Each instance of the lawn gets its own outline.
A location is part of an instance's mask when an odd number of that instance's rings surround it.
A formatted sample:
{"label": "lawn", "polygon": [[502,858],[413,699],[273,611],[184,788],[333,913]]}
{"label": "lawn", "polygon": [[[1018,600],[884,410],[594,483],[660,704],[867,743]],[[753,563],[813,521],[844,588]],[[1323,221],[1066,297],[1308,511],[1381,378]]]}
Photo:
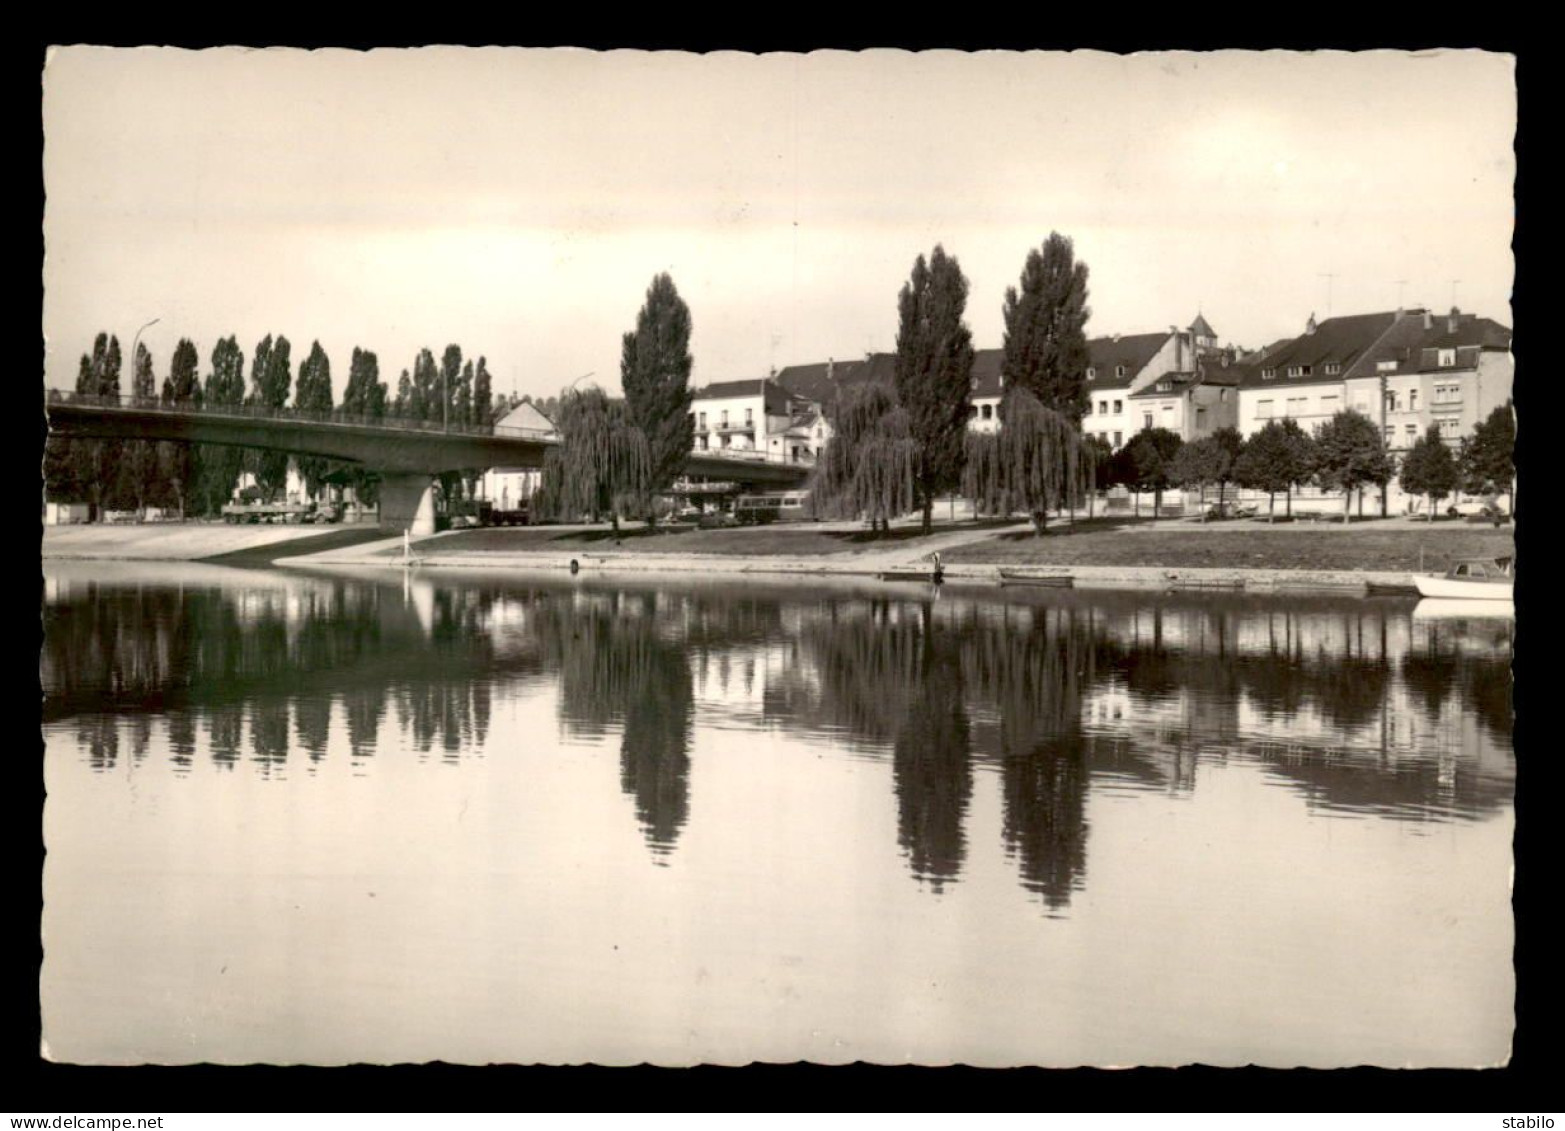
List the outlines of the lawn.
{"label": "lawn", "polygon": [[[467,530],[450,533],[425,546],[425,553],[462,554],[634,550],[652,553],[729,555],[809,556],[900,549],[916,552],[925,539],[916,526],[896,527],[890,532],[873,536],[867,529],[843,528],[841,524],[787,523],[775,525],[704,530],[686,526],[671,526],[650,530],[643,527],[625,528],[617,538],[609,528],[573,528],[537,527]],[[970,522],[935,524],[930,538],[946,538],[959,531],[969,531],[975,539],[994,531],[1015,527],[1015,522]]]}
{"label": "lawn", "polygon": [[950,549],[942,555],[947,562],[1047,565],[1146,566],[1176,568],[1236,568],[1409,571],[1423,568],[1442,569],[1454,558],[1510,555],[1515,553],[1511,530],[1458,522],[1348,525],[1301,523],[1274,526],[1252,521],[1200,524],[1101,519],[1072,528],[1059,528],[1040,538],[1028,533],[1002,534]]}

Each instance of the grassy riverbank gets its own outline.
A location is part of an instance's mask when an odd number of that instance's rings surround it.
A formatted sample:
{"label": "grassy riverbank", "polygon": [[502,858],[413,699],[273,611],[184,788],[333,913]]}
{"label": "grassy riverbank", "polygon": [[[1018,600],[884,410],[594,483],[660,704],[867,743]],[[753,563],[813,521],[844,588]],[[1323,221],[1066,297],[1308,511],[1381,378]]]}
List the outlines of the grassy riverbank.
{"label": "grassy riverbank", "polygon": [[1501,556],[1515,552],[1511,530],[1457,522],[1426,523],[1400,518],[1361,524],[1232,522],[1203,524],[1189,521],[1113,518],[1057,525],[1041,538],[1019,523],[937,523],[930,535],[922,535],[916,526],[900,527],[878,538],[859,528],[785,525],[746,529],[627,529],[617,538],[607,529],[533,527],[453,532],[423,545],[443,558],[531,553],[604,552],[715,556],[851,557],[893,554],[911,561],[936,548],[948,564],[1396,571],[1443,568],[1452,558]]}

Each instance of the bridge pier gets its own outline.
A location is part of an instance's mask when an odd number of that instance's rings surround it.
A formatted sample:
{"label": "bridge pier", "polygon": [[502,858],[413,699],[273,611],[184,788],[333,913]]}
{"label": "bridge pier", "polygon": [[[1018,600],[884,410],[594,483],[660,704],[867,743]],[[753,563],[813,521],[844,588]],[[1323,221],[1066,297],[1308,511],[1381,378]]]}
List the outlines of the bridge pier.
{"label": "bridge pier", "polygon": [[404,531],[416,536],[432,535],[436,532],[433,480],[427,473],[382,473],[379,491],[379,526]]}

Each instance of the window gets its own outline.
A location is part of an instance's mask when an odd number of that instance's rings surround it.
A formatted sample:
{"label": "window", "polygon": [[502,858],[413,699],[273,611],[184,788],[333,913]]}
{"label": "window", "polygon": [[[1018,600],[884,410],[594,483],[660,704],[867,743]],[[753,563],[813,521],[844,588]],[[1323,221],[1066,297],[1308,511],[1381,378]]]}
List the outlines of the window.
{"label": "window", "polygon": [[1386,425],[1384,428],[1384,437],[1386,445],[1390,446],[1395,443],[1396,433],[1395,425]]}
{"label": "window", "polygon": [[1461,399],[1461,386],[1457,383],[1447,385],[1438,385],[1434,386],[1432,402],[1442,404],[1459,403]]}
{"label": "window", "polygon": [[1455,417],[1448,417],[1438,421],[1439,433],[1442,439],[1458,437],[1460,429],[1460,419]]}
{"label": "window", "polygon": [[1113,447],[1117,449],[1122,445],[1122,431],[1115,431],[1113,434]]}
{"label": "window", "polygon": [[1376,363],[1376,371],[1383,373],[1396,371],[1398,365],[1398,361],[1394,360],[1383,360]]}
{"label": "window", "polygon": [[1290,397],[1287,401],[1287,411],[1286,415],[1291,418],[1296,418],[1306,415],[1307,409],[1307,398],[1301,397]]}
{"label": "window", "polygon": [[1196,410],[1196,418],[1198,427],[1204,426],[1205,419],[1207,411],[1205,407],[1198,406]]}
{"label": "window", "polygon": [[729,426],[728,414],[728,410],[722,410],[720,422],[720,427],[725,429]]}
{"label": "window", "polygon": [[1386,392],[1385,409],[1388,412],[1394,412],[1398,411],[1398,402],[1396,393],[1393,391]]}
{"label": "window", "polygon": [[1108,414],[1108,402],[1104,400],[1098,402],[1098,412],[1101,414]]}
{"label": "window", "polygon": [[1410,412],[1417,412],[1417,406],[1418,394],[1417,390],[1410,390],[1408,396],[1408,406]]}
{"label": "window", "polygon": [[1095,368],[1089,366],[1086,371],[1086,377],[1088,381],[1095,379]]}
{"label": "window", "polygon": [[1341,363],[1327,363],[1324,367],[1324,372],[1328,375],[1336,375],[1340,373],[1342,368]]}
{"label": "window", "polygon": [[1125,365],[1118,365],[1115,369],[1115,376],[1122,379],[1125,375]]}
{"label": "window", "polygon": [[1162,411],[1165,415],[1173,412],[1173,404],[1163,404],[1161,407]]}
{"label": "window", "polygon": [[1157,391],[1163,393],[1172,392],[1172,381],[1160,381],[1157,386]]}
{"label": "window", "polygon": [[1288,377],[1293,378],[1304,376],[1309,376],[1311,373],[1311,366],[1307,365],[1294,365],[1288,367],[1287,373]]}
{"label": "window", "polygon": [[1409,423],[1405,425],[1405,435],[1408,442],[1412,443],[1418,438],[1418,426],[1414,423]]}
{"label": "window", "polygon": [[704,411],[699,414],[699,421],[698,426],[701,431],[705,431],[707,428],[707,415]]}
{"label": "window", "polygon": [[1257,401],[1256,412],[1256,419],[1271,419],[1274,414],[1274,404],[1273,400],[1267,399]]}
{"label": "window", "polygon": [[1229,398],[1230,390],[1227,388],[1222,388],[1220,391],[1220,402],[1226,402]]}
{"label": "window", "polygon": [[1085,409],[1084,415],[1091,415],[1093,408],[1092,402],[1088,399]]}
{"label": "window", "polygon": [[1113,410],[1115,414],[1119,414],[1123,411],[1122,406],[1122,400],[1115,400],[1113,403]]}
{"label": "window", "polygon": [[1151,428],[1153,425],[1153,415],[1149,412],[1143,414],[1144,428]]}
{"label": "window", "polygon": [[1324,395],[1321,397],[1320,412],[1325,415],[1335,415],[1340,409],[1340,397],[1336,395]]}
{"label": "window", "polygon": [[976,418],[978,414],[978,406],[969,404],[969,409],[968,416],[970,420]]}
{"label": "window", "polygon": [[982,406],[981,415],[983,420],[989,420],[993,418],[993,406],[987,403]]}
{"label": "window", "polygon": [[1440,349],[1438,352],[1438,366],[1443,368],[1456,366],[1456,350],[1454,349]]}
{"label": "window", "polygon": [[1261,375],[1263,379],[1274,379],[1276,375],[1276,372],[1275,368],[1262,368]]}
{"label": "window", "polygon": [[753,409],[748,407],[745,410],[745,422],[747,426],[753,425]]}

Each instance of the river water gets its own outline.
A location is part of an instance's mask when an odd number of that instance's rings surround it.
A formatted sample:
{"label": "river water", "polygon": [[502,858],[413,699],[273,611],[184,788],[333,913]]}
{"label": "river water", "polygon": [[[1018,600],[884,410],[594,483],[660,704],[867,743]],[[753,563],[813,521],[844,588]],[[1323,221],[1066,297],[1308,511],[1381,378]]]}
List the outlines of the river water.
{"label": "river water", "polygon": [[776,1061],[1078,1065],[1489,1065],[1508,1058],[1512,1027],[1510,620],[1424,617],[1412,602],[1309,597],[924,587],[858,581],[366,574],[65,562],[45,564],[44,1040],[50,1057],[78,1063],[594,1062],[683,1064]]}

